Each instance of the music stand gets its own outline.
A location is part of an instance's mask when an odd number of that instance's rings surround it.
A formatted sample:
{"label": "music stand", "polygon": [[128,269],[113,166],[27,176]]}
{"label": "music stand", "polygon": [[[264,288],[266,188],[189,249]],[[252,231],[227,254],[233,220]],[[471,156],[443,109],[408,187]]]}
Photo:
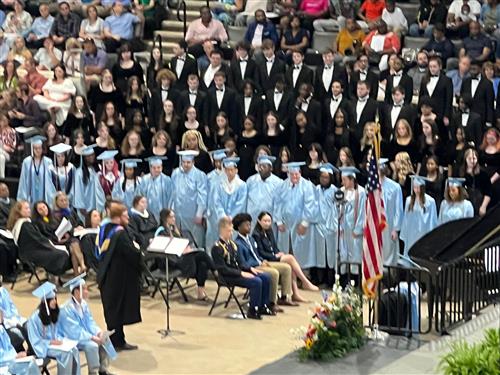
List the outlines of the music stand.
{"label": "music stand", "polygon": [[[173,333],[170,329],[170,314],[169,291],[169,264],[168,255],[175,255],[180,257],[189,244],[189,239],[170,237],[156,236],[147,249],[150,253],[165,254],[166,266],[165,270],[166,282],[167,318],[167,325],[166,329],[161,329],[157,331],[162,335],[162,339]],[[160,291],[161,289],[161,285],[159,285]]]}

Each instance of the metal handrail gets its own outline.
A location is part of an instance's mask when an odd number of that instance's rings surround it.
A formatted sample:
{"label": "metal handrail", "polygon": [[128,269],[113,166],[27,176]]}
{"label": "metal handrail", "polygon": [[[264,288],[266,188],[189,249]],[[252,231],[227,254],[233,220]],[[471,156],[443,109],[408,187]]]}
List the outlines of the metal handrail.
{"label": "metal handrail", "polygon": [[[187,16],[186,14],[187,10],[187,6],[185,0],[182,0],[182,1],[178,3],[177,12],[177,20],[183,22],[183,32],[185,38],[187,31]],[[180,12],[182,8],[183,17],[181,18]]]}

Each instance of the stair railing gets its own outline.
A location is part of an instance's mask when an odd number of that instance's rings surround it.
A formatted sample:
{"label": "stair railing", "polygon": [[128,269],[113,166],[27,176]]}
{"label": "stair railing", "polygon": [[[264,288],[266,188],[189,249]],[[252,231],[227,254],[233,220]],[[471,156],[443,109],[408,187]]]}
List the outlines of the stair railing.
{"label": "stair railing", "polygon": [[[177,20],[183,22],[183,33],[185,38],[187,31],[187,9],[186,2],[183,0],[182,1],[178,3],[177,12]],[[181,10],[182,12],[182,19],[181,16]]]}

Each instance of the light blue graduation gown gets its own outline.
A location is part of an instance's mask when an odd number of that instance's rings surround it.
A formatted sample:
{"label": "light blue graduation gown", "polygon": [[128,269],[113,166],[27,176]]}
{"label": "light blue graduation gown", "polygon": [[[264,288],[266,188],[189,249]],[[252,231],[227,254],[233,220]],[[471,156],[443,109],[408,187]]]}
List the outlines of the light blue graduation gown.
{"label": "light blue graduation gown", "polygon": [[334,269],[336,268],[337,246],[337,223],[338,217],[336,205],[334,199],[334,195],[337,189],[333,183],[329,188],[324,189],[319,185],[315,187],[316,198],[318,202],[318,220],[312,227],[315,233],[316,267],[323,268],[327,267]]}
{"label": "light blue graduation gown", "polygon": [[405,206],[405,210],[400,233],[401,240],[403,240],[405,244],[404,249],[404,255],[408,257],[408,251],[413,245],[417,241],[426,234],[433,230],[437,225],[437,213],[435,201],[432,197],[425,193],[425,203],[424,210],[416,200],[412,211],[409,211],[409,207],[411,196],[406,198]]}
{"label": "light blue graduation gown", "polygon": [[52,324],[49,326],[44,326],[40,320],[38,310],[36,310],[28,320],[27,325],[27,329],[30,342],[37,357],[42,358],[50,357],[56,359],[58,368],[58,375],[69,375],[80,374],[80,368],[79,353],[76,347],[68,352],[50,348],[50,340],[62,340],[63,337],[60,331],[59,324]]}
{"label": "light blue graduation gown", "polygon": [[205,241],[207,251],[210,252],[213,245],[219,238],[218,233],[218,224],[217,219],[215,213],[215,196],[214,192],[215,188],[219,185],[221,179],[224,175],[224,171],[215,169],[207,174],[207,178],[208,190],[208,194],[206,216],[206,225],[207,225]]}
{"label": "light blue graduation gown", "polygon": [[75,187],[75,177],[76,169],[71,162],[64,168],[57,168],[53,165],[51,172],[54,185],[56,190],[59,191],[65,192],[68,197],[71,206],[73,204],[73,200]]}
{"label": "light blue graduation gown", "polygon": [[17,353],[12,345],[9,337],[3,325],[0,325],[0,367],[7,366],[14,362],[16,358]]}
{"label": "light blue graduation gown", "polygon": [[81,167],[76,170],[75,177],[75,187],[74,208],[85,210],[88,212],[94,209],[98,210],[100,212],[104,212],[105,202],[105,194],[99,181],[97,172],[93,168],[89,168],[89,179],[87,185],[84,184],[83,177],[83,169],[81,169],[86,167],[82,165]]}
{"label": "light blue graduation gown", "polygon": [[0,287],[0,309],[3,315],[4,324],[7,329],[14,327],[18,324],[23,324],[25,320],[19,313],[18,310],[12,300],[8,291],[5,287]]}
{"label": "light blue graduation gown", "polygon": [[[410,289],[411,295],[410,299],[411,305],[411,316],[412,332],[419,332],[419,312],[418,308],[419,306],[420,290],[417,282],[410,282]],[[408,301],[408,283],[406,281],[398,283],[400,295],[404,296],[405,300]],[[408,321],[406,327],[409,328],[409,323]]]}
{"label": "light blue graduation gown", "polygon": [[252,226],[255,226],[259,214],[264,211],[269,212],[274,218],[276,211],[276,194],[279,189],[279,187],[284,181],[272,173],[266,180],[263,180],[258,172],[246,180],[248,193],[247,212],[252,218]]}
{"label": "light blue graduation gown", "polygon": [[[343,230],[343,235],[341,236],[340,251],[340,258],[341,262],[348,262],[353,264],[357,263],[361,264],[362,262],[363,236],[365,213],[366,192],[363,187],[358,185],[357,190],[346,191],[344,187],[340,188],[344,191],[346,201],[344,217],[341,223],[341,230]],[[360,271],[357,266],[351,266],[350,272],[356,274]],[[345,266],[340,269],[340,273],[346,273],[347,271]],[[357,191],[357,199],[356,196],[356,192]]]}
{"label": "light blue graduation gown", "polygon": [[122,201],[130,211],[133,206],[133,200],[139,193],[139,188],[142,181],[141,177],[137,177],[135,185],[128,183],[125,187],[125,191],[122,186],[124,181],[124,176],[122,175],[114,185],[112,193],[112,197],[113,199]]}
{"label": "light blue graduation gown", "polygon": [[464,200],[460,202],[449,202],[444,199],[441,203],[438,220],[438,225],[441,225],[450,221],[457,220],[464,218],[472,218],[474,215],[474,210],[472,204],[469,200]]}
{"label": "light blue graduation gown", "polygon": [[207,210],[208,188],[208,182],[206,174],[197,168],[193,166],[191,170],[187,173],[180,167],[175,169],[172,174],[172,180],[174,187],[174,192],[173,207],[176,213],[176,217],[180,220],[180,225],[182,229],[189,230],[193,236],[198,247],[205,247],[205,230],[203,225],[193,223],[196,217],[202,218]]}
{"label": "light blue graduation gown", "polygon": [[[278,246],[280,251],[288,254],[290,247],[293,251],[294,255],[302,268],[308,268],[316,266],[316,252],[314,248],[315,243],[314,236],[314,231],[311,227],[317,220],[318,210],[318,206],[315,195],[314,186],[311,182],[301,177],[299,183],[294,187],[290,181],[289,178],[282,183],[278,192],[278,201],[276,213],[276,221],[277,225],[284,224],[286,229],[282,232],[278,232]],[[305,235],[299,235],[296,230],[299,223],[307,227]]]}
{"label": "light blue graduation gown", "polygon": [[32,204],[38,201],[44,201],[50,204],[52,204],[56,191],[52,179],[51,171],[53,167],[52,161],[47,157],[43,157],[37,173],[32,157],[28,156],[23,160],[19,182],[17,197],[17,200],[26,200]]}
{"label": "light blue graduation gown", "polygon": [[382,250],[384,265],[395,265],[399,258],[400,249],[399,242],[399,238],[392,240],[391,235],[392,231],[400,231],[404,213],[403,206],[403,198],[401,185],[387,177],[383,177],[381,185],[382,189],[382,198],[384,203],[387,226],[382,233],[383,246]]}
{"label": "light blue graduation gown", "polygon": [[159,215],[161,210],[165,208],[172,208],[173,191],[172,178],[162,173],[160,175],[154,178],[149,174],[144,176],[139,189],[139,193],[148,198],[148,209],[155,217],[158,222],[159,220]]}
{"label": "light blue graduation gown", "polygon": [[[101,330],[96,323],[86,301],[81,302],[81,311],[72,297],[60,308],[60,315],[58,321],[62,334],[66,337],[72,340],[78,341],[78,349],[84,351],[86,356],[89,369],[97,371],[100,368],[99,345],[91,340],[92,336],[96,336]],[[103,346],[104,349],[110,359],[114,360],[117,356],[116,352],[109,338],[108,338]]]}

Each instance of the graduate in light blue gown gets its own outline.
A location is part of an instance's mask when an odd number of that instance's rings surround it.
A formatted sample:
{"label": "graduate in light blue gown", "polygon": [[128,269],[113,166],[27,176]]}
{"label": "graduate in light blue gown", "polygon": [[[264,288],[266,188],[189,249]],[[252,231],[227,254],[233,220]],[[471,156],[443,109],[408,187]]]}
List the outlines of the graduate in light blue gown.
{"label": "graduate in light blue gown", "polygon": [[180,219],[180,228],[191,232],[198,247],[205,248],[205,230],[202,224],[207,207],[208,180],[206,174],[194,166],[194,158],[198,155],[198,151],[187,150],[183,151],[179,151],[180,161],[181,165],[172,172],[172,180],[174,187],[174,199],[173,208],[176,213],[176,217]]}
{"label": "graduate in light blue gown", "polygon": [[94,151],[95,145],[91,145],[82,150],[82,161],[75,174],[75,186],[74,207],[79,210],[84,215],[88,212],[95,209],[103,213],[105,204],[105,195],[98,178],[98,172],[99,170]]}
{"label": "graduate in light blue gown", "polygon": [[[365,215],[366,192],[364,188],[357,183],[356,174],[360,171],[354,167],[340,167],[342,184],[341,190],[344,192],[344,198],[346,202],[344,215],[341,221],[340,256],[340,262],[357,263],[361,264],[362,260],[363,234]],[[351,266],[350,272],[356,274],[361,270],[356,266]],[[346,267],[340,267],[340,273],[343,274],[347,272]]]}
{"label": "graduate in light blue gown", "polygon": [[146,159],[149,163],[150,168],[150,172],[143,177],[141,184],[139,187],[139,194],[148,198],[148,209],[155,217],[158,222],[159,220],[159,215],[161,210],[165,208],[172,208],[173,192],[173,186],[171,178],[162,172],[163,164],[163,160],[167,160],[166,156],[161,157],[153,156]]}
{"label": "graduate in light blue gown", "polygon": [[316,257],[314,232],[311,226],[318,220],[318,207],[313,184],[302,177],[300,167],[306,163],[302,162],[293,162],[285,165],[288,169],[288,178],[281,184],[277,194],[278,200],[275,220],[278,226],[278,248],[285,253],[289,253],[290,248],[303,269],[316,266]]}
{"label": "graduate in light blue gown", "polygon": [[24,347],[23,345],[27,338],[27,333],[23,326],[26,321],[26,319],[20,315],[18,310],[12,300],[8,290],[4,287],[0,285],[0,312],[3,318],[3,326],[8,332],[11,337],[11,342],[17,351],[23,351]]}
{"label": "graduate in light blue gown", "polygon": [[[229,157],[222,160],[224,173],[216,184],[211,192],[214,196],[213,207],[214,221],[215,227],[211,227],[211,240],[215,237],[214,244],[218,236],[218,222],[224,217],[234,218],[237,214],[246,212],[247,198],[247,184],[239,178],[238,173],[237,165],[240,159],[236,157]],[[213,243],[209,243],[207,237],[207,248],[212,248]]]}
{"label": "graduate in light blue gown", "polygon": [[378,162],[381,181],[382,199],[384,204],[387,227],[382,232],[383,245],[382,250],[384,265],[395,265],[398,261],[400,252],[399,239],[399,233],[404,214],[402,189],[400,184],[387,177],[388,173],[388,159],[380,158]]}
{"label": "graduate in light blue gown", "polygon": [[17,353],[12,345],[8,334],[2,323],[1,316],[0,319],[0,373],[3,374],[28,375],[39,375],[40,373],[38,366],[37,366],[33,357],[31,359],[25,358],[21,361],[16,361],[16,359],[26,357],[26,352]]}
{"label": "graduate in light blue gown", "polygon": [[88,298],[88,291],[83,278],[86,274],[81,274],[66,283],[64,286],[69,288],[72,297],[62,306],[60,311],[59,322],[63,335],[72,340],[78,341],[77,349],[85,352],[89,371],[89,375],[106,374],[108,370],[109,361],[116,359],[117,355],[109,337],[107,337],[106,332],[101,330],[95,321],[88,305],[85,299]]}
{"label": "graduate in light blue gown", "polygon": [[119,179],[114,185],[112,193],[112,197],[113,199],[122,201],[127,207],[130,211],[133,206],[133,200],[135,196],[139,195],[139,188],[142,181],[142,178],[138,176],[137,170],[138,164],[143,161],[140,159],[123,159],[121,162],[122,168],[121,175]]}
{"label": "graduate in light blue gown", "polygon": [[425,193],[425,184],[427,179],[421,176],[412,175],[412,188],[411,195],[406,198],[404,215],[401,228],[400,236],[404,243],[404,256],[408,258],[408,251],[413,245],[417,241],[426,234],[433,230],[437,225],[437,213],[435,201],[431,196]]}
{"label": "graduate in light blue gown", "polygon": [[474,211],[472,203],[466,199],[467,193],[464,188],[463,185],[465,178],[448,178],[445,189],[444,199],[441,203],[438,220],[438,225],[446,223],[450,221],[466,218],[472,218],[474,215]]}
{"label": "graduate in light blue gown", "polygon": [[38,201],[52,202],[56,192],[52,179],[51,170],[54,168],[51,159],[43,155],[43,149],[42,145],[47,138],[37,135],[25,141],[31,144],[31,156],[26,157],[23,161],[20,176],[17,196],[17,200],[25,200],[32,204]]}
{"label": "graduate in light blue gown", "polygon": [[50,282],[46,282],[33,292],[33,295],[41,300],[39,307],[32,315],[27,322],[27,326],[30,342],[35,353],[38,358],[54,358],[57,362],[57,371],[58,375],[71,375],[80,374],[80,368],[79,353],[76,346],[68,351],[59,349],[56,347],[62,344],[64,339],[58,319],[58,313],[59,309],[55,294],[56,286]]}
{"label": "graduate in light blue gown", "polygon": [[73,201],[74,191],[74,181],[76,169],[72,163],[68,162],[68,152],[73,149],[71,146],[64,143],[60,143],[49,148],[54,154],[54,162],[52,170],[51,169],[52,180],[56,190],[64,192],[67,196],[71,206]]}
{"label": "graduate in light blue gown", "polygon": [[216,221],[215,208],[215,203],[213,191],[214,191],[215,187],[219,185],[221,177],[224,176],[224,171],[222,165],[222,161],[226,156],[227,149],[220,149],[211,152],[214,166],[214,170],[208,173],[207,177],[208,187],[208,194],[206,216],[206,237],[205,241],[207,250],[211,250],[211,244],[213,244],[219,239],[218,230],[218,222]]}
{"label": "graduate in light blue gown", "polygon": [[333,285],[334,279],[334,273],[336,269],[337,251],[337,245],[338,239],[337,233],[338,213],[335,202],[335,193],[337,189],[333,182],[334,174],[339,170],[329,163],[320,166],[319,170],[320,174],[319,178],[320,184],[315,187],[316,198],[318,203],[318,218],[317,223],[312,226],[315,236],[316,263],[318,283],[322,284]]}
{"label": "graduate in light blue gown", "polygon": [[258,216],[262,212],[268,212],[275,217],[276,207],[276,194],[283,180],[272,173],[273,169],[273,163],[276,159],[274,156],[262,155],[257,159],[258,172],[247,179],[248,198],[247,207],[247,212],[252,216],[252,226],[255,226]]}

